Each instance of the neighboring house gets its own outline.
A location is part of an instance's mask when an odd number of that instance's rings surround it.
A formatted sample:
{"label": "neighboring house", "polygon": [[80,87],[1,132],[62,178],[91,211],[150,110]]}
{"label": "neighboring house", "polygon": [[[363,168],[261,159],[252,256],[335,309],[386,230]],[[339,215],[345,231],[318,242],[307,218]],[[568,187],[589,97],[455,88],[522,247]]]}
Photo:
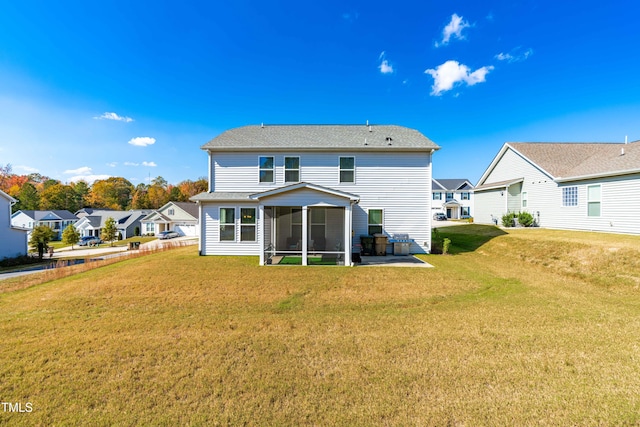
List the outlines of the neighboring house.
{"label": "neighboring house", "polygon": [[142,226],[140,220],[149,214],[151,210],[138,210],[120,211],[110,210],[86,209],[76,212],[81,217],[75,225],[82,237],[87,236],[95,236],[99,237],[102,229],[107,219],[111,216],[116,222],[116,227],[119,233],[119,238],[124,239],[142,235]]}
{"label": "neighboring house", "polygon": [[17,227],[29,229],[29,238],[33,228],[43,225],[47,226],[55,232],[54,240],[61,240],[62,233],[67,226],[75,224],[78,220],[77,216],[67,210],[45,210],[41,211],[29,210],[21,210],[14,213],[11,218],[12,225]]}
{"label": "neighboring house", "polygon": [[472,196],[474,187],[467,179],[432,179],[432,214],[444,213],[448,219],[458,219],[472,216],[472,209],[473,203]]}
{"label": "neighboring house", "polygon": [[337,264],[350,265],[352,252],[359,252],[360,236],[381,233],[391,237],[396,233],[406,233],[414,240],[410,247],[410,253],[429,253],[431,241],[431,185],[432,155],[439,147],[418,131],[398,126],[331,125],[282,125],[278,126],[246,126],[226,131],[202,147],[209,155],[209,191],[193,197],[200,205],[200,254],[205,255],[259,255],[261,264],[272,263],[283,255],[297,255],[303,265],[315,263],[318,257],[336,260]]}
{"label": "neighboring house", "polygon": [[183,236],[198,236],[198,230],[199,208],[196,202],[174,202],[170,201],[162,207],[152,212],[141,220],[142,230],[142,234],[150,234],[157,235],[159,232],[172,230],[177,232]]}
{"label": "neighboring house", "polygon": [[27,254],[28,248],[27,241],[28,243],[27,235],[28,231],[26,228],[22,228],[12,225],[11,206],[18,201],[0,190],[0,259],[11,258]]}
{"label": "neighboring house", "polygon": [[640,141],[629,143],[508,143],[503,146],[482,176],[474,191],[475,201],[475,220],[482,223],[501,222],[501,216],[507,212],[527,211],[532,214],[538,225],[551,228],[587,230],[627,233],[640,233]]}

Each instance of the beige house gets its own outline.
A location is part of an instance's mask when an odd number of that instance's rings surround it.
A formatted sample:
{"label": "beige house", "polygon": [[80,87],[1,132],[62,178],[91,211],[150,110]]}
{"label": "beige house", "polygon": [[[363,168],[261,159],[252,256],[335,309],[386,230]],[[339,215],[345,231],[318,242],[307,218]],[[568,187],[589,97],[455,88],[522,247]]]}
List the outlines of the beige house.
{"label": "beige house", "polygon": [[195,237],[199,235],[198,231],[199,213],[198,204],[191,202],[171,202],[154,211],[141,220],[143,234],[151,234],[156,235],[163,231],[175,231],[184,236],[191,236]]}

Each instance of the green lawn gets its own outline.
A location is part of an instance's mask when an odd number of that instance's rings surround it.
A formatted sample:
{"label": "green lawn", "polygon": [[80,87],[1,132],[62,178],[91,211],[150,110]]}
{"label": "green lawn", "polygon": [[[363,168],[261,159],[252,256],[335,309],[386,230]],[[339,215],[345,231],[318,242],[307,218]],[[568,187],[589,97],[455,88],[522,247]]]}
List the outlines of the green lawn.
{"label": "green lawn", "polygon": [[260,267],[255,257],[198,257],[196,247],[186,247],[128,260],[67,278],[0,295],[0,400],[33,405],[30,413],[0,412],[0,425],[446,425],[475,426],[532,425],[640,425],[640,237],[544,230],[508,230],[476,225],[441,228],[440,233],[452,241],[450,255],[422,256],[436,268]]}

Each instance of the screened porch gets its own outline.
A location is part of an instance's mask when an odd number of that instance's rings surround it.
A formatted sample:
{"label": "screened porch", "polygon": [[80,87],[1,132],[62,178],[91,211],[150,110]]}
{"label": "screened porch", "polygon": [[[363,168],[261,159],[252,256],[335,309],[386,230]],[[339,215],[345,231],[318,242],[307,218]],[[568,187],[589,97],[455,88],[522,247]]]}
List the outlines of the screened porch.
{"label": "screened porch", "polygon": [[350,234],[351,209],[346,207],[308,206],[265,206],[263,210],[263,247],[262,262],[266,265],[345,265],[349,265],[351,261]]}

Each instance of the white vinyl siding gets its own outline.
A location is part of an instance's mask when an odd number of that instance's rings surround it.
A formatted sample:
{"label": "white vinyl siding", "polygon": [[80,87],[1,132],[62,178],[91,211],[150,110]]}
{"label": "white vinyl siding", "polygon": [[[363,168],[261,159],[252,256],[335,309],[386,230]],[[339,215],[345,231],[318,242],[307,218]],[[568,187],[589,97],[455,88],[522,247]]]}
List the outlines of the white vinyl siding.
{"label": "white vinyl siding", "polygon": [[[408,233],[415,242],[411,247],[411,253],[424,253],[430,249],[431,204],[431,155],[426,152],[308,152],[302,153],[284,152],[274,154],[275,173],[275,186],[285,186],[284,157],[300,157],[300,181],[306,182],[354,194],[360,197],[360,202],[353,205],[352,211],[354,243],[360,243],[360,235],[368,235],[368,209],[384,209],[384,231],[390,235],[397,233]],[[251,153],[212,153],[212,176],[216,177],[211,187],[217,192],[247,192],[258,193],[265,190],[264,184],[257,183],[256,176],[257,172],[256,155]],[[329,194],[320,194],[310,189],[302,189],[272,196],[261,201],[264,206],[302,206],[320,203],[330,206],[342,206],[349,203],[347,199]],[[356,183],[339,184],[339,157],[355,157]],[[237,250],[246,254],[259,255],[259,245],[247,245]],[[224,253],[216,248],[204,248],[203,253]],[[216,234],[215,242],[219,241],[217,237],[218,232],[216,228],[210,231]],[[214,203],[205,203],[208,207]],[[215,211],[212,217],[218,217]]]}

